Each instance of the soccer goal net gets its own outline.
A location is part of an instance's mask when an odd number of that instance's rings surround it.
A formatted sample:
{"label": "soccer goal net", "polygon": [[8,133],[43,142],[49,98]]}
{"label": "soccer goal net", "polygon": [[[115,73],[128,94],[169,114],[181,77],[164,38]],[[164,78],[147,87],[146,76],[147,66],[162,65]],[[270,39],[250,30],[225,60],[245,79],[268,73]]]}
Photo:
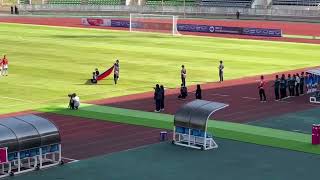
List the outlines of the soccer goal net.
{"label": "soccer goal net", "polygon": [[178,35],[177,24],[178,17],[173,15],[167,15],[147,14],[130,14],[130,32],[138,31],[149,32],[154,32],[169,33],[173,35]]}

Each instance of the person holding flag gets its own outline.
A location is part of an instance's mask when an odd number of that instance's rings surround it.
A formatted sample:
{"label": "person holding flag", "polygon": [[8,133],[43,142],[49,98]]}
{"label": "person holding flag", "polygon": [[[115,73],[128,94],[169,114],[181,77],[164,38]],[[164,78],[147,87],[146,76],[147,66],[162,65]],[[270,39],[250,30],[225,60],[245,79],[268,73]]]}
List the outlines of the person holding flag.
{"label": "person holding flag", "polygon": [[117,59],[114,65],[114,83],[117,84],[117,82],[119,79],[119,68],[120,70],[119,60]]}

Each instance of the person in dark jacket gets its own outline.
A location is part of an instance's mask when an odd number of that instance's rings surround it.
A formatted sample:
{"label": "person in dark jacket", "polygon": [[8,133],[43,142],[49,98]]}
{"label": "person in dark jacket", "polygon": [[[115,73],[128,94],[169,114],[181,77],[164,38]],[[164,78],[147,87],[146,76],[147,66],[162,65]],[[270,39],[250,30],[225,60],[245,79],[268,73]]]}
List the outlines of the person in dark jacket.
{"label": "person in dark jacket", "polygon": [[237,19],[240,19],[240,12],[238,11],[237,10],[236,15]]}
{"label": "person in dark jacket", "polygon": [[280,80],[280,99],[284,99],[286,96],[287,82],[285,78],[285,76],[283,73]]}
{"label": "person in dark jacket", "polygon": [[280,80],[278,75],[277,74],[274,82],[274,85],[275,99],[277,102],[280,98],[279,94],[280,84]]}
{"label": "person in dark jacket", "polygon": [[92,75],[91,83],[96,84],[97,83],[97,79],[96,72],[93,72]]}
{"label": "person in dark jacket", "polygon": [[291,78],[291,74],[288,74],[288,84],[289,88],[288,86],[289,90],[289,97],[295,96],[294,95],[294,88],[295,80],[292,76]]}
{"label": "person in dark jacket", "polygon": [[96,77],[97,75],[97,78],[100,74],[99,70],[98,69],[97,67],[95,70]]}
{"label": "person in dark jacket", "polygon": [[185,99],[186,98],[188,94],[187,87],[182,84],[181,83],[180,94],[178,97],[180,99]]}
{"label": "person in dark jacket", "polygon": [[164,107],[165,93],[164,87],[162,84],[160,87],[161,98],[162,97],[161,101],[160,110],[163,111],[164,111]]}
{"label": "person in dark jacket", "polygon": [[195,94],[196,99],[202,99],[202,94],[200,85],[198,83],[197,88]]}
{"label": "person in dark jacket", "polygon": [[156,88],[155,86],[154,90],[155,88],[154,97],[156,107],[155,112],[160,112],[160,110],[162,95],[160,89],[159,84],[156,84]]}
{"label": "person in dark jacket", "polygon": [[303,95],[304,94],[304,90],[305,78],[304,72],[301,72],[300,81],[300,94]]}

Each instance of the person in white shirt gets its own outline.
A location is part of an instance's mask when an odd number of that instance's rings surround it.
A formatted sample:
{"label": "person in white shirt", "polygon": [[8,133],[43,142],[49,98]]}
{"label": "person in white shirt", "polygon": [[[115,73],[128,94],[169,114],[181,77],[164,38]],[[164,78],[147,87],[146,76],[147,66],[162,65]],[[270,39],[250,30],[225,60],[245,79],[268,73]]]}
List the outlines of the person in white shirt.
{"label": "person in white shirt", "polygon": [[77,109],[79,108],[80,104],[80,98],[75,94],[77,93],[74,93],[72,99],[74,104],[74,108]]}
{"label": "person in white shirt", "polygon": [[300,82],[300,77],[298,73],[297,72],[295,82],[296,96],[299,96]]}

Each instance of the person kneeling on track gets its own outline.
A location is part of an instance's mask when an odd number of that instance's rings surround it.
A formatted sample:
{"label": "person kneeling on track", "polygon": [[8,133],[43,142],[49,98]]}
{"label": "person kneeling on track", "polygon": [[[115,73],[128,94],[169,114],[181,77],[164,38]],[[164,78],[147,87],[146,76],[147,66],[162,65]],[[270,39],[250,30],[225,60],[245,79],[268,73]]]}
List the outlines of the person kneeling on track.
{"label": "person kneeling on track", "polygon": [[182,84],[181,83],[180,94],[178,97],[180,99],[185,99],[188,95],[187,87]]}

